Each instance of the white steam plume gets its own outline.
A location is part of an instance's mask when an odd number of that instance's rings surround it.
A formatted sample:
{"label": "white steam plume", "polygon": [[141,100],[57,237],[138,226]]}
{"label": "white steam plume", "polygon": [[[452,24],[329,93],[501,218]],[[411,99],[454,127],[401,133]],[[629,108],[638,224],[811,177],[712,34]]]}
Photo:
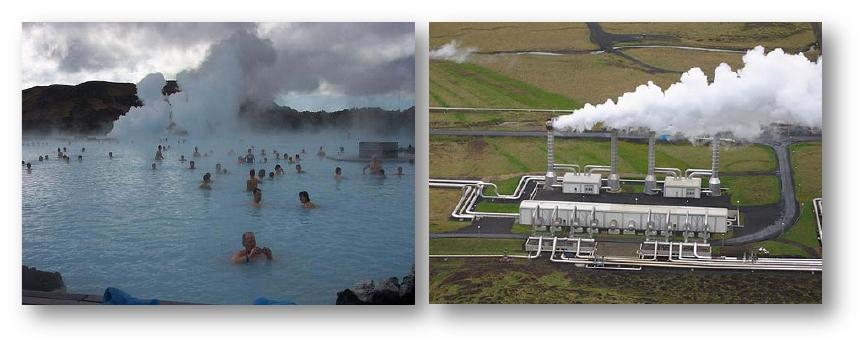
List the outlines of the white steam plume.
{"label": "white steam plume", "polygon": [[706,75],[698,68],[693,68],[682,75],[680,81],[673,84],[665,91],[651,82],[637,87],[635,91],[623,94],[616,102],[609,100],[602,104],[594,105],[588,104],[571,114],[557,118],[554,125],[557,129],[583,131],[602,121],[606,127],[621,129],[643,127],[658,132],[683,135],[691,138],[723,132],[730,132],[738,138],[751,139],[758,137],[764,126],[776,122],[813,127],[822,127],[822,57],[816,63],[808,60],[803,54],[793,55],[785,54],[780,48],[765,54],[764,47],[758,46],[744,54],[744,68],[733,72],[728,64],[722,63],[716,68],[714,81],[710,84]]}
{"label": "white steam plume", "polygon": [[430,58],[438,60],[447,60],[459,63],[466,62],[477,49],[472,47],[460,48],[460,42],[456,40],[453,40],[448,43],[434,50],[430,51]]}

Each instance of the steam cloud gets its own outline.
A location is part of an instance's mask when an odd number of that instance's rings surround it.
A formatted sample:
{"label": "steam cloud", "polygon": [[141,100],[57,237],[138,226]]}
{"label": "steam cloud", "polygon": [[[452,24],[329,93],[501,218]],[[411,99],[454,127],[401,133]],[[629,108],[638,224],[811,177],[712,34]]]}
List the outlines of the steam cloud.
{"label": "steam cloud", "polygon": [[722,63],[715,70],[715,82],[709,83],[707,76],[698,68],[693,68],[682,75],[680,81],[673,84],[665,91],[651,82],[637,87],[635,91],[623,94],[616,102],[609,100],[602,104],[595,105],[587,104],[572,114],[559,117],[553,124],[557,129],[583,131],[602,121],[606,127],[621,129],[643,127],[659,133],[679,134],[691,138],[723,132],[730,132],[738,138],[753,139],[759,136],[764,126],[776,122],[822,128],[822,57],[813,63],[801,54],[795,55],[785,54],[780,48],[766,54],[763,46],[757,46],[743,56],[744,68],[734,72],[729,65]]}
{"label": "steam cloud", "polygon": [[354,97],[371,97],[394,94],[414,89],[414,36],[412,23],[293,23],[285,26],[260,26],[257,31],[239,30],[210,46],[205,58],[197,67],[179,72],[176,78],[181,91],[166,98],[160,92],[166,80],[161,73],[150,74],[138,83],[138,95],[145,105],[131,109],[128,113],[115,121],[111,136],[165,133],[171,109],[176,127],[189,131],[189,136],[231,134],[246,128],[238,118],[241,106],[266,108],[273,106],[275,100],[284,100],[292,95],[315,95],[324,93]]}
{"label": "steam cloud", "polygon": [[460,48],[460,42],[456,40],[453,40],[448,43],[434,50],[429,53],[431,59],[453,61],[459,63],[466,62],[477,49],[472,47]]}

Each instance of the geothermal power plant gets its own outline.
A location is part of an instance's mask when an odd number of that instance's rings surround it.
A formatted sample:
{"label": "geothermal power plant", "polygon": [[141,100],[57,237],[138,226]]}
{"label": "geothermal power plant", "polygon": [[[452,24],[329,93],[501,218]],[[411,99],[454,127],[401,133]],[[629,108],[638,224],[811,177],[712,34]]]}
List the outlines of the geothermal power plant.
{"label": "geothermal power plant", "polygon": [[[610,166],[588,165],[581,167],[575,164],[559,163],[554,162],[554,127],[551,120],[547,124],[547,171],[543,180],[543,188],[538,191],[531,200],[524,200],[520,203],[518,222],[542,230],[565,231],[571,234],[593,234],[603,232],[611,234],[644,234],[648,241],[660,238],[667,240],[675,236],[681,236],[685,242],[692,240],[705,243],[713,233],[726,233],[729,226],[738,220],[737,210],[728,210],[726,200],[721,198],[719,136],[710,138],[712,148],[711,169],[689,169],[684,172],[677,168],[655,167],[655,133],[648,136],[647,169],[643,184],[642,195],[623,193],[621,187],[622,182],[618,174],[618,130],[610,132]],[[708,185],[704,187],[701,180],[703,176],[708,177]],[[665,178],[660,182],[656,179],[659,175]]]}

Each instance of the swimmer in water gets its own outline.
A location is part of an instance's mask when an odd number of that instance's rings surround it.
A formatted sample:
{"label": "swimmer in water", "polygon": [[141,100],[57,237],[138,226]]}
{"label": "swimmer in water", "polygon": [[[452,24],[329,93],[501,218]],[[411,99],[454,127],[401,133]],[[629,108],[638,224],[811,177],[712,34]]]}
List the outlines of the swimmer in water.
{"label": "swimmer in water", "polygon": [[178,160],[181,162],[185,162],[188,160],[186,160],[184,155],[181,155],[180,159]]}
{"label": "swimmer in water", "polygon": [[85,148],[83,147],[82,146],[81,152],[84,153],[85,152]]}
{"label": "swimmer in water", "polygon": [[301,153],[302,154],[306,154],[305,149],[306,148],[302,148]]}
{"label": "swimmer in water", "polygon": [[43,157],[41,155],[38,157],[38,161],[41,162],[43,161]]}
{"label": "swimmer in water", "polygon": [[108,153],[109,159],[113,159],[113,152],[110,152]]}
{"label": "swimmer in water", "polygon": [[247,164],[251,164],[255,162],[254,159],[254,154],[252,154],[252,149],[247,149],[247,154],[245,158],[245,160]]}
{"label": "swimmer in water", "polygon": [[280,164],[276,164],[278,165],[275,165],[274,171],[276,175],[284,175],[285,173],[281,165]]}
{"label": "swimmer in water", "polygon": [[201,155],[198,150],[198,146],[194,147],[193,157],[195,157],[196,158],[201,156]]}
{"label": "swimmer in water", "polygon": [[77,158],[80,163],[83,159],[83,156],[82,155],[78,155]]}
{"label": "swimmer in water", "polygon": [[223,168],[222,173],[223,174],[228,174],[228,172],[226,168]]}
{"label": "swimmer in water", "polygon": [[152,170],[156,170],[156,163],[152,163],[151,166]]}
{"label": "swimmer in water", "polygon": [[372,156],[370,163],[364,167],[363,172],[364,176],[365,175],[367,170],[369,170],[371,174],[375,175],[380,174],[381,171],[383,171],[381,163],[378,159],[377,156]]}
{"label": "swimmer in water", "polygon": [[383,168],[379,170],[378,175],[382,178],[386,178],[385,174],[385,170]]}
{"label": "swimmer in water", "polygon": [[255,236],[253,232],[245,232],[242,236],[242,245],[245,249],[240,250],[232,256],[231,261],[238,264],[243,263],[249,263],[261,258],[265,258],[269,261],[273,260],[272,251],[267,247],[257,247]]}
{"label": "swimmer in water", "polygon": [[257,188],[253,190],[253,201],[252,203],[254,207],[260,207],[262,202],[262,192],[263,191],[258,188]]}
{"label": "swimmer in water", "polygon": [[264,169],[260,169],[258,172],[259,181],[263,181],[263,180],[266,175],[266,171]]}
{"label": "swimmer in water", "polygon": [[340,179],[342,179],[342,171],[341,167],[336,167],[335,172],[335,178]]}
{"label": "swimmer in water", "polygon": [[26,167],[27,173],[30,173],[31,171],[31,163],[27,162],[29,163],[26,163]]}
{"label": "swimmer in water", "polygon": [[157,151],[155,155],[155,160],[163,160],[164,158],[162,151],[162,147],[163,146],[159,145]]}
{"label": "swimmer in water", "polygon": [[322,157],[326,156],[326,153],[323,148],[324,147],[320,147],[318,153],[316,154],[320,157]]}
{"label": "swimmer in water", "polygon": [[195,169],[195,161],[189,161],[189,169]]}
{"label": "swimmer in water", "polygon": [[275,175],[275,174],[272,170],[269,174],[269,179],[272,180],[274,179]]}
{"label": "swimmer in water", "polygon": [[404,169],[400,166],[397,167],[397,172],[395,174],[396,176],[400,176],[404,175],[403,170]]}
{"label": "swimmer in water", "polygon": [[212,190],[210,177],[211,177],[210,173],[206,173],[203,177],[203,182],[199,185],[199,189],[210,190]]}
{"label": "swimmer in water", "polygon": [[249,178],[246,183],[246,190],[247,192],[251,192],[258,188],[258,180],[255,176],[255,171],[256,170],[252,169],[249,172]]}
{"label": "swimmer in water", "polygon": [[301,159],[299,154],[295,154],[295,161],[300,161]]}
{"label": "swimmer in water", "polygon": [[289,157],[287,153],[284,153],[283,155],[283,159],[285,160],[289,160]]}
{"label": "swimmer in water", "polygon": [[216,166],[216,174],[221,174],[222,172],[222,165],[221,163],[217,163]]}
{"label": "swimmer in water", "polygon": [[312,209],[317,207],[316,205],[311,202],[309,195],[307,191],[301,191],[299,194],[299,198],[301,203],[304,208],[308,209]]}
{"label": "swimmer in water", "polygon": [[300,164],[297,164],[295,167],[297,175],[298,174],[302,174],[306,172],[302,169],[302,168]]}

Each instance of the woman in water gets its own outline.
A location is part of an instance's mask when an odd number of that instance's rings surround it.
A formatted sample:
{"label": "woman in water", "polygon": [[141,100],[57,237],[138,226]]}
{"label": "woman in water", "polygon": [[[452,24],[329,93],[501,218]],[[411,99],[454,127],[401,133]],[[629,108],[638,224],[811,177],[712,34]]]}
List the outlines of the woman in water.
{"label": "woman in water", "polygon": [[342,179],[342,171],[341,167],[336,167],[335,172],[335,178],[338,179]]}
{"label": "woman in water", "polygon": [[305,173],[305,172],[300,164],[295,165],[296,171],[297,174],[301,174]]}
{"label": "woman in water", "polygon": [[307,191],[301,191],[299,194],[299,198],[302,206],[306,209],[312,209],[317,207],[316,205],[311,202],[309,195]]}
{"label": "woman in water", "polygon": [[276,175],[284,175],[285,173],[281,165],[280,164],[276,164],[278,165],[275,165],[274,171]]}

